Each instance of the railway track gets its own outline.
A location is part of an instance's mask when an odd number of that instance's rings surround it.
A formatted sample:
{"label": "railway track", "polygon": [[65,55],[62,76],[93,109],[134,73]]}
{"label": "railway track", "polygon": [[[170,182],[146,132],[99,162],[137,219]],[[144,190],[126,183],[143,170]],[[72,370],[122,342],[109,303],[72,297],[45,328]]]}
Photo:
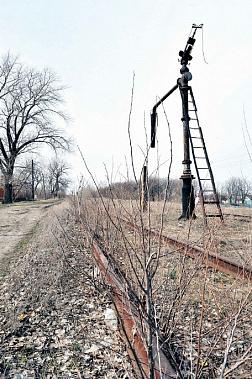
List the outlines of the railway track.
{"label": "railway track", "polygon": [[[119,331],[121,336],[124,341],[138,378],[148,378],[150,373],[146,331],[143,325],[143,321],[146,316],[140,315],[138,305],[137,296],[128,280],[117,263],[105,252],[101,248],[82,215],[80,215],[80,220],[86,235],[93,250],[95,263],[99,268],[101,277],[107,284],[111,290],[110,292],[115,311],[119,320]],[[197,260],[205,265],[212,267],[222,272],[243,279],[241,280],[252,281],[252,268],[241,264],[233,260],[209,251],[206,253],[204,249],[168,236],[160,235],[158,231],[148,229],[132,223],[128,221],[120,219],[120,222],[125,225],[128,229],[149,235],[154,239],[156,239],[162,244],[173,246],[179,251],[183,251],[190,257]],[[171,354],[164,353],[161,348],[154,352],[155,360],[155,379],[174,379],[178,377],[175,361]],[[152,339],[155,350],[159,345],[156,334],[153,332]]]}
{"label": "railway track", "polygon": [[206,265],[216,269],[226,274],[241,278],[248,281],[252,281],[252,267],[244,265],[239,262],[229,258],[210,251],[206,251],[199,247],[193,245],[176,239],[172,237],[163,235],[159,235],[159,231],[151,230],[147,229],[133,223],[125,220],[121,220],[128,228],[132,230],[136,230],[140,232],[144,231],[145,234],[150,235],[154,238],[160,238],[160,242],[164,244],[174,246],[178,249],[182,250],[190,257],[198,260],[202,263]]}
{"label": "railway track", "polygon": [[[94,261],[100,270],[101,276],[108,285],[110,286],[113,303],[119,320],[120,332],[122,338],[126,344],[127,350],[133,364],[135,370],[139,378],[149,378],[149,369],[148,350],[145,342],[146,338],[139,316],[139,311],[134,300],[136,296],[130,285],[125,278],[119,267],[113,262],[113,265],[94,239],[84,218],[80,214],[80,220],[86,235],[93,250],[94,256]],[[161,349],[154,352],[156,357],[155,362],[155,379],[173,379],[177,378],[176,372],[173,368],[171,363]],[[153,334],[152,339],[154,348],[158,346],[155,335]]]}
{"label": "railway track", "polygon": [[252,221],[252,216],[250,215],[242,215],[229,213],[225,213],[224,215],[229,217],[239,218],[241,219],[248,220],[248,223],[251,219]]}

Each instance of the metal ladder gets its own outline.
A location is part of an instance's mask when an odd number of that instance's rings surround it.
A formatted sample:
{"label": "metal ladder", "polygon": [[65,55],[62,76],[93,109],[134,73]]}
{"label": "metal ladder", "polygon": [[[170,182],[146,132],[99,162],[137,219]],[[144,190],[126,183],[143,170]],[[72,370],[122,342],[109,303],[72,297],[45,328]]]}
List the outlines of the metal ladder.
{"label": "metal ladder", "polygon": [[[187,125],[192,154],[197,176],[199,185],[199,196],[201,204],[204,221],[206,226],[208,225],[207,218],[212,217],[219,217],[223,222],[223,216],[214,180],[213,174],[207,152],[202,130],[199,124],[197,113],[197,109],[191,86],[188,86],[188,112],[184,111],[185,119]],[[212,207],[210,208],[211,214],[207,206],[212,204],[216,205],[216,213],[212,211]],[[183,98],[181,86],[179,86],[181,96],[184,110],[186,109]]]}

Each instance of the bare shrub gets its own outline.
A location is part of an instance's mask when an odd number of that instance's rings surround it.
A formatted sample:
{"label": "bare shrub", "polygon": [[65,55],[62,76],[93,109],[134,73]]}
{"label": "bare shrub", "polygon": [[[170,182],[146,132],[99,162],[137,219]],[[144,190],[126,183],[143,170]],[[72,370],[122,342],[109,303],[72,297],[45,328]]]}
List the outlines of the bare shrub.
{"label": "bare shrub", "polygon": [[[182,235],[184,240],[202,246],[204,250],[203,254],[207,255],[209,251],[218,249],[220,240],[223,236],[223,226],[215,220],[208,228],[204,227],[202,215],[188,222],[178,221],[177,216],[176,205],[170,201],[171,185],[169,168],[163,200],[152,202],[152,184],[147,185],[148,195],[148,212],[143,212],[141,205],[141,186],[135,170],[129,125],[129,134],[132,169],[135,185],[134,193],[129,197],[129,190],[125,195],[111,182],[108,173],[106,191],[102,190],[91,174],[83,156],[83,161],[95,187],[95,191],[90,192],[84,187],[85,196],[76,197],[76,207],[89,230],[91,237],[90,242],[94,241],[106,255],[107,260],[119,277],[124,289],[120,296],[126,298],[127,304],[133,303],[137,313],[131,311],[144,336],[148,359],[147,367],[137,359],[137,352],[128,335],[128,343],[131,350],[138,377],[153,379],[157,377],[201,378],[234,377],[238,375],[250,376],[249,365],[251,358],[251,285],[238,279],[234,279],[211,268],[203,266],[200,259],[189,259],[185,249],[169,248],[162,243],[161,233],[167,232],[178,238]],[[169,376],[162,365],[160,357],[161,352],[166,355],[175,373]],[[158,233],[158,237],[154,237],[151,232],[154,228]],[[144,161],[144,165],[148,160],[148,146]],[[170,166],[172,162],[172,149],[171,147]],[[131,230],[127,227],[131,223]]]}

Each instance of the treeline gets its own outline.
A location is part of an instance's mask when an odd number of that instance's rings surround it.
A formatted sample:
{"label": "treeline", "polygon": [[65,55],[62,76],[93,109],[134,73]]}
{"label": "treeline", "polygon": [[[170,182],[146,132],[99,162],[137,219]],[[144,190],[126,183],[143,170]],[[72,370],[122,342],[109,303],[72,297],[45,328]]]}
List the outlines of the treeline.
{"label": "treeline", "polygon": [[[149,198],[151,201],[162,200],[167,196],[171,199],[175,200],[181,198],[181,188],[182,184],[181,180],[177,179],[170,179],[168,182],[167,179],[159,178],[149,178],[147,186],[148,190]],[[101,195],[107,197],[112,197],[129,200],[132,199],[139,199],[139,195],[141,190],[141,184],[139,184],[134,181],[127,181],[123,182],[118,182],[107,185],[102,186],[98,189]]]}
{"label": "treeline", "polygon": [[[20,201],[52,198],[59,197],[64,197],[66,194],[70,184],[69,173],[69,167],[67,163],[57,157],[55,157],[46,163],[38,160],[29,159],[24,162],[17,165],[12,178],[12,197],[14,201]],[[2,180],[2,198],[4,194],[4,183]]]}
{"label": "treeline", "polygon": [[248,202],[252,201],[252,182],[247,179],[248,178],[240,177],[232,177],[226,181],[223,185],[220,190],[220,199],[224,201],[227,201],[232,204],[237,204],[239,203],[244,204],[247,200]]}
{"label": "treeline", "polygon": [[[231,204],[248,203],[252,202],[252,183],[248,179],[239,177],[232,177],[220,185],[217,191],[220,199],[222,202],[226,202]],[[172,179],[168,180],[163,178],[149,178],[147,185],[148,196],[150,201],[162,200],[166,197],[171,200],[180,201],[181,197],[182,180],[178,179]],[[129,200],[130,199],[138,199],[141,191],[141,182],[137,183],[134,181],[126,181],[124,182],[120,182],[112,183],[108,185],[104,185],[99,188],[99,191],[102,196],[108,197],[112,197]],[[199,196],[199,188],[197,180],[194,180],[193,183],[195,196]]]}

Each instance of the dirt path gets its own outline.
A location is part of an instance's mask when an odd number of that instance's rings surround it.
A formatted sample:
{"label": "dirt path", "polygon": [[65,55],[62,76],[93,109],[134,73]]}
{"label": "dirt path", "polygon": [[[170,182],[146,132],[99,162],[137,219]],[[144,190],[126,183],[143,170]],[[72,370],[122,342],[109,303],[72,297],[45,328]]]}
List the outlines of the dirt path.
{"label": "dirt path", "polygon": [[[112,308],[108,288],[104,287],[99,275],[94,275],[94,267],[91,253],[81,226],[77,221],[71,202],[65,201],[52,207],[48,204],[26,205],[6,208],[0,211],[1,225],[10,225],[15,222],[15,243],[19,243],[19,248],[8,252],[8,270],[2,275],[5,258],[1,260],[0,271],[0,378],[37,379],[41,378],[64,379],[84,378],[117,379],[134,379],[125,348],[118,338],[117,332],[108,326],[105,319],[105,311]],[[1,239],[8,238],[14,244],[12,236],[14,229],[10,228]],[[39,220],[41,221],[36,229],[29,233]],[[26,242],[20,245],[20,240]]]}
{"label": "dirt path", "polygon": [[3,257],[7,258],[8,254],[12,253],[16,246],[22,241],[26,240],[32,232],[34,228],[40,220],[45,214],[47,210],[58,203],[58,201],[42,201],[44,202],[26,203],[17,203],[10,205],[1,206],[0,209],[0,263]]}

